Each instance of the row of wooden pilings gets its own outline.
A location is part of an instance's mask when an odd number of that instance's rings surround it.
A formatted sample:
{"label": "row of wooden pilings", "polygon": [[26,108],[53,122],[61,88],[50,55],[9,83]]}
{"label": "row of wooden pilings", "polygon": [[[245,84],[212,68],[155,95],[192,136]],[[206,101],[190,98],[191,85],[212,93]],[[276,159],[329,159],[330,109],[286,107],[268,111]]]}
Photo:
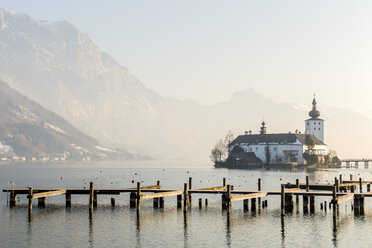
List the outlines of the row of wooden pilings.
{"label": "row of wooden pilings", "polygon": [[[192,200],[192,196],[189,192],[192,188],[192,179],[190,176],[189,183],[184,183],[184,189],[182,194],[177,195],[177,208],[182,208],[186,213],[191,206]],[[234,186],[230,185],[226,185],[226,178],[223,178],[223,185],[221,186],[226,186],[226,193],[222,193],[222,209],[225,210],[230,211],[232,202],[231,192]],[[137,184],[137,192],[130,193],[130,208],[137,208],[137,210],[140,210],[141,199],[140,194],[141,196],[141,184],[139,181]],[[164,208],[164,197],[157,198],[153,198],[153,208]],[[251,211],[255,211],[257,207],[256,203],[258,202],[258,206],[261,206],[261,197],[251,198]],[[249,199],[244,199],[243,202],[243,208],[245,212],[249,210]],[[261,186],[261,180],[259,177],[258,182],[258,191],[261,191],[262,187]],[[267,199],[262,202],[262,208],[267,208]],[[199,198],[199,208],[202,208],[203,203],[202,198]],[[205,206],[208,206],[208,199],[205,199]],[[157,184],[160,185],[160,183],[158,180]]]}
{"label": "row of wooden pilings", "polygon": [[[352,181],[352,174],[349,181],[344,182],[341,174],[339,178],[335,178],[334,185],[329,185],[309,184],[309,178],[307,175],[305,185],[299,183],[299,179],[296,179],[296,184],[281,184],[281,192],[275,191],[262,191],[262,179],[258,179],[257,191],[245,192],[238,196],[232,196],[233,185],[226,185],[226,178],[223,178],[223,186],[208,188],[209,192],[214,191],[221,194],[222,209],[230,211],[232,202],[238,200],[242,200],[244,212],[249,210],[249,199],[251,202],[251,210],[255,211],[258,206],[263,208],[267,208],[267,200],[262,201],[262,197],[272,194],[281,195],[281,214],[283,215],[288,212],[292,212],[294,207],[293,201],[293,197],[296,196],[296,204],[299,204],[299,195],[303,196],[303,208],[304,212],[314,213],[315,209],[315,196],[321,196],[322,194],[318,192],[309,192],[311,187],[313,188],[321,186],[325,190],[332,190],[332,199],[329,203],[329,207],[333,206],[333,212],[337,214],[340,203],[353,199],[352,208],[356,214],[363,214],[364,210],[364,195],[354,193],[358,184],[357,181]],[[141,195],[141,189],[152,188],[160,189],[160,181],[158,181],[156,186],[141,187],[141,183],[137,182],[137,188],[126,189],[130,194],[130,207],[140,211],[141,199],[153,199],[153,204],[154,208],[164,208],[164,197],[169,196],[177,196],[177,208],[183,208],[187,213],[192,201],[192,194],[188,191],[192,190],[192,179],[190,176],[189,182],[184,184],[184,190],[166,190],[162,192],[156,190],[152,191],[157,193]],[[72,189],[57,189],[44,192],[36,190],[34,194],[33,188],[28,188],[28,193],[29,209],[32,210],[32,199],[38,199],[38,206],[45,207],[45,201],[46,197],[57,195],[66,195],[66,207],[71,207],[71,195]],[[89,193],[89,208],[92,209],[97,206],[97,193],[104,194],[109,194],[107,191],[103,193],[101,189],[95,190],[93,182],[90,182]],[[363,183],[367,185],[367,192],[370,192],[370,185],[372,182],[364,182],[359,177],[359,193],[362,193]],[[15,206],[17,200],[16,193],[9,190],[10,194],[10,206]],[[327,201],[320,202],[320,209],[326,211],[327,209]],[[115,207],[115,198],[111,198],[111,205]],[[202,198],[199,198],[199,207],[201,208],[203,203]],[[202,194],[204,189],[193,191]],[[81,192],[74,194],[87,194],[87,191]],[[27,193],[26,189],[22,190],[18,192]],[[208,205],[208,199],[205,199],[205,205]],[[306,190],[306,192],[300,192],[301,188]],[[346,194],[349,190],[351,194]],[[345,195],[341,194],[344,191]]]}
{"label": "row of wooden pilings", "polygon": [[[351,208],[354,212],[355,216],[356,215],[364,214],[364,196],[355,196],[352,194],[341,196],[345,198],[338,199],[337,193],[342,192],[346,192],[355,193],[356,185],[340,186],[344,183],[341,174],[339,178],[335,177],[334,184],[332,188],[332,199],[329,203],[329,208],[333,207],[332,208],[335,215],[339,214],[339,204],[347,201],[353,199],[353,203],[351,204]],[[286,184],[281,184],[281,215],[292,212],[294,207],[293,198],[293,192],[286,193]],[[307,195],[303,194],[303,212],[308,213],[310,208],[310,213],[315,213],[315,195]],[[325,201],[320,203],[320,209],[326,211],[327,211],[327,201]],[[359,178],[359,193],[363,193],[363,183],[362,178]],[[310,177],[306,176],[306,192],[309,192],[310,186],[309,182],[309,178]],[[371,192],[371,181],[367,185],[367,192]],[[300,179],[296,179],[296,188],[300,189],[299,180]],[[300,195],[296,194],[296,204],[299,204],[299,196]],[[350,181],[353,181],[353,177],[350,173]]]}

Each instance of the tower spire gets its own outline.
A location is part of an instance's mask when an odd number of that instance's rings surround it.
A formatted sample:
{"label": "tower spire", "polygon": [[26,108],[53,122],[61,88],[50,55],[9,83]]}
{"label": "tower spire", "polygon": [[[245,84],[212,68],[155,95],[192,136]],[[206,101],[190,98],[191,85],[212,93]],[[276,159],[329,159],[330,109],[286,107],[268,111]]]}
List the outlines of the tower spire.
{"label": "tower spire", "polygon": [[320,116],[320,112],[318,111],[316,107],[317,103],[316,100],[315,95],[314,93],[314,97],[312,103],[313,106],[311,111],[309,112],[309,116],[313,118],[318,118]]}
{"label": "tower spire", "polygon": [[263,120],[262,125],[260,129],[260,133],[261,135],[266,134],[266,130],[265,123]]}

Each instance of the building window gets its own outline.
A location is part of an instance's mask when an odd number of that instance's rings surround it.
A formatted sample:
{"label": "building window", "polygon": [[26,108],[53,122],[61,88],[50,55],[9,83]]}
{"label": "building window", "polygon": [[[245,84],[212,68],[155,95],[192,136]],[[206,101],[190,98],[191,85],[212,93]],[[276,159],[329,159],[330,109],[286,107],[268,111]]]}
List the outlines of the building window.
{"label": "building window", "polygon": [[318,124],[320,125],[320,121]]}
{"label": "building window", "polygon": [[272,149],[275,151],[278,149],[275,147]]}
{"label": "building window", "polygon": [[316,127],[314,127],[314,130],[316,130]]}
{"label": "building window", "polygon": [[258,147],[256,147],[256,151],[258,151]]}
{"label": "building window", "polygon": [[307,122],[307,126],[309,126],[309,122]]}
{"label": "building window", "polygon": [[316,122],[314,122],[314,125],[316,125]]}
{"label": "building window", "polygon": [[319,129],[320,131],[320,128]]}

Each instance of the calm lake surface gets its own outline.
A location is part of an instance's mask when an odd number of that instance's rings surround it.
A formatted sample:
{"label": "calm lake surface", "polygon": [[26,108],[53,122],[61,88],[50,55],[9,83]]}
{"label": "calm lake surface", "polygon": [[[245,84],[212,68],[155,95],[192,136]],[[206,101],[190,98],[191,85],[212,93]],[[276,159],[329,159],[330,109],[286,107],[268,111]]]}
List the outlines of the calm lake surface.
{"label": "calm lake surface", "polygon": [[[111,196],[98,196],[98,207],[93,211],[93,219],[89,219],[88,196],[72,196],[72,209],[65,209],[65,196],[48,197],[46,209],[38,209],[36,200],[33,208],[32,221],[28,217],[27,197],[18,196],[19,201],[16,208],[10,209],[7,205],[7,193],[0,193],[0,247],[372,247],[372,201],[367,197],[365,201],[365,215],[356,217],[351,210],[350,202],[340,205],[340,215],[334,220],[331,210],[324,212],[320,210],[320,202],[331,199],[316,197],[316,214],[304,214],[302,210],[302,198],[297,210],[281,219],[279,207],[280,201],[278,196],[268,196],[268,208],[244,214],[241,201],[233,203],[230,218],[221,209],[221,195],[199,195],[193,194],[192,209],[185,215],[182,210],[176,209],[176,197],[165,198],[165,208],[153,210],[151,199],[141,201],[141,216],[137,219],[136,209],[129,209],[129,194],[115,195],[116,207],[111,209],[110,200]],[[295,183],[295,179],[299,178],[301,182],[305,182],[305,176],[309,175],[310,183],[324,183],[333,182],[334,177],[342,174],[344,179],[349,179],[349,174],[353,174],[355,179],[361,177],[365,180],[372,180],[372,169],[358,168],[303,171],[277,170],[239,170],[215,169],[208,163],[155,162],[74,163],[38,164],[32,163],[0,164],[0,189],[11,187],[45,187],[62,188],[66,187],[77,188],[89,187],[89,182],[93,181],[96,188],[118,188],[135,187],[137,181],[141,181],[143,186],[155,184],[160,179],[162,188],[173,188],[182,189],[189,177],[193,177],[193,188],[202,188],[222,185],[222,178],[226,176],[228,184],[233,184],[235,189],[257,189],[257,179],[261,177],[263,190],[280,190],[280,184],[288,182]],[[198,208],[198,198],[203,198],[203,209]],[[207,196],[209,202],[208,207],[204,207],[204,200]]]}

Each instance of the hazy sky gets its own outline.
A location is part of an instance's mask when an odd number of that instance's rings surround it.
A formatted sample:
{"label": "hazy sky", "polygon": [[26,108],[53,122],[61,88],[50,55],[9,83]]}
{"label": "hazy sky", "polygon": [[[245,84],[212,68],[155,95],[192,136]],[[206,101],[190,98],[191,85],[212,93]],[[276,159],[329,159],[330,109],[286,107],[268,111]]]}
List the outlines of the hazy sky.
{"label": "hazy sky", "polygon": [[251,87],[263,95],[284,101],[310,104],[313,92],[317,93],[318,103],[330,106],[351,107],[372,112],[372,1],[276,1],[243,1],[193,0],[181,1],[174,0],[164,1],[129,1],[67,0],[61,1],[39,0],[0,0],[0,7],[7,8],[20,13],[26,13],[39,19],[54,21],[67,19],[89,33],[92,38],[102,49],[110,54],[120,63],[127,67],[148,87],[155,90],[164,96],[194,99],[201,103],[210,104],[228,100],[234,92]]}

